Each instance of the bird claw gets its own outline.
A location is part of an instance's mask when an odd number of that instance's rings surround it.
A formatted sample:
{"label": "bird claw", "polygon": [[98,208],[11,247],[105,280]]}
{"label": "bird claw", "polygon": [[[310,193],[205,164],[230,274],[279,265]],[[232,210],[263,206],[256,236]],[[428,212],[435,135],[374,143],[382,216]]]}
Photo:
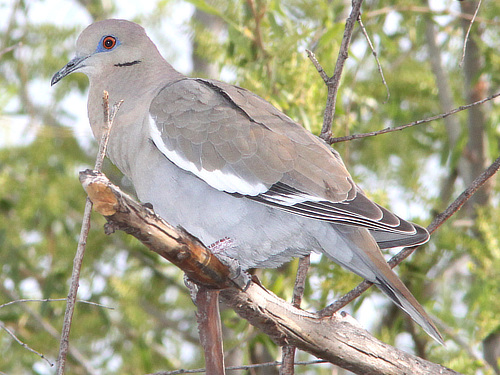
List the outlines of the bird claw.
{"label": "bird claw", "polygon": [[191,298],[194,304],[196,305],[196,299],[199,288],[197,284],[190,279],[185,273],[184,276],[184,283],[187,288],[188,288],[190,295]]}
{"label": "bird claw", "polygon": [[240,263],[235,259],[224,254],[225,250],[231,247],[235,244],[233,240],[227,237],[221,239],[208,246],[208,249],[225,265],[229,268],[230,273],[229,277],[241,290],[245,291],[248,287],[251,280],[251,276],[246,272],[242,269]]}
{"label": "bird claw", "polygon": [[154,211],[154,208],[152,203],[148,202],[144,203],[143,202],[142,206],[151,210]]}

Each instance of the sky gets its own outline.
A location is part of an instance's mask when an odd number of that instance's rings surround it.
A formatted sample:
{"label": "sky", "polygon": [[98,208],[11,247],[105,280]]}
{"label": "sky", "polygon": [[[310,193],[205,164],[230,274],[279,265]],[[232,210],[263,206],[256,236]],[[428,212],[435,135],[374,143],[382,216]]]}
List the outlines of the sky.
{"label": "sky", "polygon": [[[194,7],[186,2],[177,2],[172,8],[172,12],[162,25],[160,30],[149,31],[149,36],[157,44],[164,55],[169,57],[169,62],[178,70],[187,74],[191,69],[191,46],[188,29],[185,25],[194,11]],[[87,12],[83,11],[76,1],[46,0],[28,2],[28,13],[26,18],[35,23],[52,23],[62,26],[77,26],[82,30],[92,22]],[[0,147],[24,144],[28,143],[34,139],[37,129],[41,124],[36,124],[27,131],[28,116],[10,116],[0,113]],[[79,142],[84,148],[88,148],[92,141],[92,136],[88,122],[86,108],[86,96],[73,92],[67,95],[62,104],[62,108],[70,108],[74,118],[71,122],[67,121],[66,125],[72,128]],[[158,1],[152,0],[143,0],[139,2],[131,0],[122,0],[116,3],[117,12],[113,16],[119,18],[130,19],[142,15],[152,14]],[[33,98],[40,104],[50,104],[53,93],[49,80],[32,83],[29,88]],[[12,11],[13,2],[8,0],[0,0],[0,29],[6,28]],[[5,106],[5,112],[14,111],[19,106],[19,102],[16,98]],[[18,56],[28,56],[29,52],[21,46],[14,51]],[[168,47],[165,46],[164,38],[168,41]]]}
{"label": "sky", "polygon": [[[194,7],[187,2],[177,1],[172,7],[168,18],[162,24],[160,30],[147,30],[150,37],[156,43],[163,54],[175,68],[183,73],[188,74],[191,69],[191,44],[189,38],[189,30],[185,25],[194,11]],[[34,0],[28,2],[28,13],[27,18],[30,22],[41,23],[49,22],[62,26],[77,26],[83,30],[92,21],[87,12],[83,11],[77,1],[49,0]],[[62,104],[62,108],[70,108],[74,118],[71,122],[67,121],[66,125],[72,128],[81,145],[87,149],[91,143],[92,137],[87,118],[85,96],[74,92],[67,95]],[[37,125],[26,131],[28,120],[27,116],[7,116],[0,114],[0,146],[25,144],[33,140],[37,129]],[[117,18],[131,19],[140,15],[153,14],[158,1],[154,0],[122,0],[114,2],[117,11],[113,16]],[[53,94],[49,82],[41,81],[32,83],[30,89],[39,104],[49,104]],[[8,22],[14,2],[13,0],[0,0],[0,29],[7,27]],[[384,26],[388,34],[397,29],[399,22],[398,16],[389,16]],[[450,6],[448,0],[437,0],[432,2],[431,7],[435,10],[442,10]],[[19,106],[18,100],[14,100],[6,106],[6,112],[13,111]],[[27,51],[20,47],[14,53],[21,55],[26,55]],[[456,7],[451,3],[451,10]],[[163,42],[166,38],[168,46]]]}

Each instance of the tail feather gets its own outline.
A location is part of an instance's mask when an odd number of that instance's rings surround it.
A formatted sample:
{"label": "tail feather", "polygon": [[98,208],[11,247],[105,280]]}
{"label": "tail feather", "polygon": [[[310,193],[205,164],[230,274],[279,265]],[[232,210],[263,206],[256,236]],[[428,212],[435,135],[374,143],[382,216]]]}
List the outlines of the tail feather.
{"label": "tail feather", "polygon": [[371,235],[374,237],[378,244],[381,249],[403,246],[414,246],[422,244],[429,240],[429,234],[426,229],[422,227],[412,223],[415,230],[415,234],[400,233],[396,233],[384,231],[376,230],[370,230]]}
{"label": "tail feather", "polygon": [[346,257],[345,254],[339,254],[338,250],[324,248],[326,253],[335,261],[351,271],[373,283],[383,292],[399,307],[404,311],[434,339],[441,344],[444,344],[443,338],[429,316],[413,295],[389,266],[385,260],[376,241],[367,229],[345,226],[336,226],[335,228],[348,245],[351,257]]}
{"label": "tail feather", "polygon": [[398,279],[398,286],[390,285],[393,284],[377,277],[376,286],[383,292],[400,308],[404,311],[428,334],[435,340],[444,346],[444,342],[442,337],[436,326],[420,304],[403,283]]}

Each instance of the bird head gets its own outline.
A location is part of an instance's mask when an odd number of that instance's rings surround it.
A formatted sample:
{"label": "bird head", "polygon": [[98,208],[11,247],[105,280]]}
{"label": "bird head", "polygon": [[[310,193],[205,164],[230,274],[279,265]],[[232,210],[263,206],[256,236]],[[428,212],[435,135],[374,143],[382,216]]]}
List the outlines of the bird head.
{"label": "bird head", "polygon": [[86,74],[89,78],[96,77],[111,71],[116,68],[126,67],[138,64],[145,63],[149,60],[160,57],[159,53],[152,41],[148,38],[143,27],[130,21],[114,19],[110,19],[93,23],[84,30],[79,37],[76,44],[76,56],[52,77],[51,85],[54,85],[67,75],[74,72],[80,72]]}

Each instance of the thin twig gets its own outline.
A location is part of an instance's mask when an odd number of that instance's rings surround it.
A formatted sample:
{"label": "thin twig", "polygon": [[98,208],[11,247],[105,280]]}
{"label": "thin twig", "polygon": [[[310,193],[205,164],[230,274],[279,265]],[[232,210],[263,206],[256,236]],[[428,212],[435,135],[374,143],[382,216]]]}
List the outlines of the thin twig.
{"label": "thin twig", "polygon": [[70,289],[68,295],[66,308],[61,335],[59,354],[58,356],[56,374],[60,375],[64,374],[67,354],[69,347],[69,336],[79,283],[80,272],[86,245],[86,240],[90,227],[90,215],[92,207],[92,203],[87,196],[81,231],[76,253],[74,258]]}
{"label": "thin twig", "polygon": [[106,127],[103,132],[101,136],[100,145],[98,154],[95,165],[94,170],[101,171],[102,165],[105,157],[110,134],[112,125],[115,118],[116,114],[120,107],[124,100],[122,100],[114,104],[112,109],[110,111],[109,100],[109,95],[107,91],[104,91],[103,96],[103,102],[104,114],[106,121]]}
{"label": "thin twig", "polygon": [[299,263],[293,292],[292,305],[298,308],[300,307],[304,293],[305,287],[305,283],[307,278],[307,274],[310,264],[310,255],[307,255],[299,259]]}
{"label": "thin twig", "polygon": [[[269,367],[280,366],[282,362],[276,361],[274,362],[270,362],[250,365],[232,366],[226,367],[226,371],[243,371],[260,368]],[[202,373],[206,372],[206,368],[200,368],[198,369],[181,369],[170,371],[161,371],[146,375],[172,375],[189,374]],[[300,365],[304,366],[325,363],[329,363],[328,361],[322,360],[315,360],[311,361],[299,361],[294,364],[296,365]]]}
{"label": "thin twig", "polygon": [[324,115],[323,124],[320,136],[322,139],[327,140],[331,138],[331,128],[334,118],[337,95],[344,64],[348,57],[348,51],[355,23],[359,18],[361,6],[363,0],[353,0],[351,13],[346,20],[345,30],[334,71],[333,76],[328,79],[327,85],[328,89],[327,98]]}
{"label": "thin twig", "polygon": [[261,50],[264,56],[268,54],[264,46],[261,30],[261,21],[265,13],[265,10],[257,9],[257,7],[254,0],[246,0],[247,3],[252,12],[254,19],[255,23],[254,36],[253,41],[260,51]]}
{"label": "thin twig", "polygon": [[[59,298],[55,299],[51,298],[47,298],[45,299],[20,299],[8,302],[1,305],[0,304],[0,309],[7,306],[17,303],[36,302],[50,302],[67,301],[67,298]],[[82,303],[113,310],[114,308],[97,303],[89,301],[83,300],[78,300],[75,302]]]}
{"label": "thin twig", "polygon": [[[300,308],[301,303],[304,293],[305,287],[305,283],[307,278],[307,274],[310,264],[310,255],[307,255],[299,259],[299,263],[295,282],[293,291],[292,304],[295,307]],[[285,375],[292,375],[294,372],[294,360],[296,348],[290,345],[282,347],[282,365],[280,368],[280,374]]]}
{"label": "thin twig", "polygon": [[44,360],[52,367],[55,365],[47,358],[44,355],[33,349],[19,339],[13,332],[8,329],[2,321],[0,321],[0,328],[1,328],[6,332],[18,343],[24,348],[31,352],[35,354]]}
{"label": "thin twig", "polygon": [[311,61],[317,70],[321,77],[325,83],[326,85],[328,82],[329,78],[328,76],[321,65],[318,61],[315,55],[311,50],[307,49],[306,48],[306,52],[308,56],[308,57]]}
{"label": "thin twig", "polygon": [[0,51],[0,58],[5,54],[21,46],[22,46],[22,42],[20,42],[8,47],[7,47]]}
{"label": "thin twig", "polygon": [[467,41],[468,41],[471,29],[474,22],[478,13],[482,0],[479,0],[479,1],[476,8],[471,20],[470,21],[468,29],[465,36],[463,45],[462,56],[459,65],[461,68],[464,62],[466,51]]}
{"label": "thin twig", "polygon": [[[60,338],[60,332],[45,319],[43,318],[41,314],[30,307],[30,304],[26,303],[21,303],[20,305],[21,309],[25,311],[39,326],[53,338],[57,340]],[[92,375],[96,375],[99,373],[90,365],[90,360],[85,357],[77,348],[70,346],[69,353],[78,364],[80,364],[87,374]],[[13,290],[5,288],[2,283],[2,280],[0,280],[0,292],[9,298],[14,301],[20,300],[19,296]]]}
{"label": "thin twig", "polygon": [[[430,9],[429,7],[419,6],[411,6],[390,6],[366,12],[363,14],[365,18],[371,18],[378,17],[390,13],[399,13],[408,12],[413,14],[418,13],[428,14],[432,16],[451,16],[454,18],[459,18],[467,20],[471,20],[473,15],[461,12],[456,12],[450,9],[436,10]],[[476,17],[476,21],[486,25],[492,25],[496,26],[500,25],[500,22],[495,19],[488,19],[480,17]]]}
{"label": "thin twig", "polygon": [[369,36],[361,19],[361,15],[360,17],[359,15],[358,22],[361,28],[362,32],[365,37],[374,57],[376,61],[377,67],[383,83],[385,87],[387,92],[387,96],[385,102],[384,100],[384,104],[388,102],[390,97],[390,91],[384,76],[382,68],[376,52]]}
{"label": "thin twig", "polygon": [[495,98],[500,96],[500,92],[493,95],[475,102],[453,109],[448,112],[433,116],[422,120],[418,120],[410,123],[393,128],[388,127],[380,130],[366,133],[354,134],[346,136],[340,137],[330,138],[327,142],[331,144],[369,137],[378,135],[402,130],[411,127],[425,123],[431,122],[439,119],[443,119],[449,116],[462,111],[478,105],[482,104]]}
{"label": "thin twig", "polygon": [[[490,178],[500,169],[500,157],[499,157],[471,183],[468,188],[457,197],[454,202],[449,205],[445,211],[436,216],[427,229],[431,234],[434,232],[464,205],[467,200]],[[322,316],[328,316],[339,310],[370,288],[373,284],[365,280],[349,292],[317,313]],[[403,248],[399,253],[392,257],[388,263],[392,269],[399,264],[416,250],[419,246]]]}
{"label": "thin twig", "polygon": [[[68,295],[61,336],[59,352],[57,362],[56,375],[64,375],[67,355],[69,348],[69,337],[79,284],[80,274],[88,236],[90,228],[90,218],[92,207],[92,203],[87,196],[84,212],[79,240],[76,253],[74,258],[70,289]],[[103,132],[100,142],[99,152],[96,159],[95,170],[100,171],[105,155],[113,120],[121,102],[117,103],[111,114],[109,104],[109,97],[108,92],[104,91],[103,95],[104,117],[106,120],[106,127]]]}

